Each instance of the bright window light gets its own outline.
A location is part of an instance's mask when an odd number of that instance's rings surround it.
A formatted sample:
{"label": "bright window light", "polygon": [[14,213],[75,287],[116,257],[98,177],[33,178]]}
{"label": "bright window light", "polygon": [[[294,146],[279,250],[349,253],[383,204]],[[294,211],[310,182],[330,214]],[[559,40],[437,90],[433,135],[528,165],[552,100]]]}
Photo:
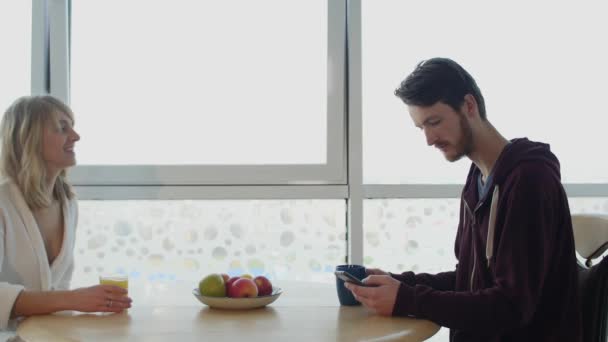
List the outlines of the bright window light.
{"label": "bright window light", "polygon": [[32,12],[31,1],[15,0],[4,0],[0,2],[0,46],[2,46],[2,55],[0,59],[0,112],[3,113],[14,100],[19,97],[30,94],[31,76],[31,23]]}
{"label": "bright window light", "polygon": [[607,117],[604,101],[606,87],[604,82],[608,77],[608,51],[603,43],[608,29],[604,2],[548,1],[511,1],[498,4],[479,0],[462,2],[444,1],[388,1],[362,1],[362,33],[364,144],[364,182],[369,184],[406,183],[463,183],[470,163],[466,158],[454,164],[446,162],[440,152],[427,146],[423,134],[415,128],[404,104],[392,94],[399,84],[414,68],[419,61],[438,56],[451,58],[462,64],[476,79],[485,98],[488,118],[507,138],[523,137],[548,143],[561,162],[562,181],[573,183],[608,182],[608,164],[605,160],[605,144],[601,137],[605,136]]}
{"label": "bright window light", "polygon": [[187,1],[110,0],[84,3],[74,1],[72,11],[71,100],[82,139],[79,143],[79,164],[132,165],[223,165],[324,164],[327,158],[327,2],[322,0],[304,1],[262,0]]}

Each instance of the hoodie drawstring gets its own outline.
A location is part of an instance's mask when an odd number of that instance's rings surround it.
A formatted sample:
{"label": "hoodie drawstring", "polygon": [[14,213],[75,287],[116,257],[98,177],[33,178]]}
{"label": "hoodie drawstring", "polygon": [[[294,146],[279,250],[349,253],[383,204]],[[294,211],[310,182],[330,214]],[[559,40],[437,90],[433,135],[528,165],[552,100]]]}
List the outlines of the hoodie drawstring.
{"label": "hoodie drawstring", "polygon": [[493,255],[495,225],[497,213],[497,209],[499,194],[499,187],[497,184],[494,188],[492,196],[489,219],[486,246],[486,252],[487,266],[490,267],[490,261]]}

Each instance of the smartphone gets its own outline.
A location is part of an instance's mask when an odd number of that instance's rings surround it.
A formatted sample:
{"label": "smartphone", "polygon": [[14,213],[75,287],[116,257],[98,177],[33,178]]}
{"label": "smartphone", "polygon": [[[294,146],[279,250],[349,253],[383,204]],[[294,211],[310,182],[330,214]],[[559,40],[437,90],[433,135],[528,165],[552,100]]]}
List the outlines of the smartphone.
{"label": "smartphone", "polygon": [[351,274],[345,271],[334,271],[335,275],[340,279],[346,282],[349,282],[359,286],[368,287],[375,287],[378,285],[372,285],[364,283],[360,280]]}

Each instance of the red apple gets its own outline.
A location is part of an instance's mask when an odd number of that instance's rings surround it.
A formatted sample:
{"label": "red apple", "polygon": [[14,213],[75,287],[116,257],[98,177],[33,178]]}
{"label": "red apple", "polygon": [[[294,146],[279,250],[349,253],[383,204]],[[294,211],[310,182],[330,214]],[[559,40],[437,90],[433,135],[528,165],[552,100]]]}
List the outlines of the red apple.
{"label": "red apple", "polygon": [[226,293],[228,294],[228,292],[233,283],[241,277],[238,276],[234,276],[236,277],[231,277],[226,281],[225,282]]}
{"label": "red apple", "polygon": [[228,289],[228,296],[234,298],[257,297],[258,293],[258,289],[254,281],[250,279],[244,278],[240,278],[235,281]]}
{"label": "red apple", "polygon": [[257,286],[258,290],[258,296],[262,296],[271,295],[273,290],[271,282],[266,277],[262,276],[258,276],[254,278],[254,281]]}

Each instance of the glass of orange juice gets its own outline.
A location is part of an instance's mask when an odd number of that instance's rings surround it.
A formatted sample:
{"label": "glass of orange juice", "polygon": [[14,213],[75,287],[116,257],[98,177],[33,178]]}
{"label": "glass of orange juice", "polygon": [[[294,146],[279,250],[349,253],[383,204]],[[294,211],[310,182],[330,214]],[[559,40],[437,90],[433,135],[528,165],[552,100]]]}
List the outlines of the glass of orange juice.
{"label": "glass of orange juice", "polygon": [[128,292],[128,276],[124,275],[103,275],[99,277],[99,280],[101,285],[113,285],[121,287],[127,290]]}

